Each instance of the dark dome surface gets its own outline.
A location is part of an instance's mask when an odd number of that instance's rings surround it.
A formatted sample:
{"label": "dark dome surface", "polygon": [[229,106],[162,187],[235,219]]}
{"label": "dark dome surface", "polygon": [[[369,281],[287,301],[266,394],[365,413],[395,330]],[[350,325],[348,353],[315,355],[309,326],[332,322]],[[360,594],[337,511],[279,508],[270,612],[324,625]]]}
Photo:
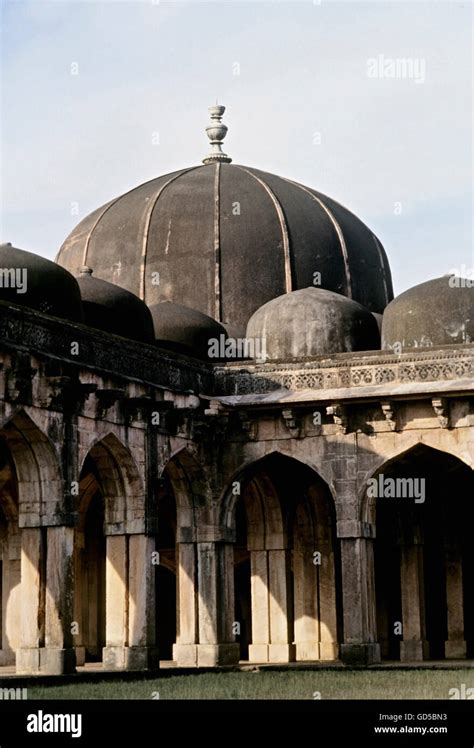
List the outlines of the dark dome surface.
{"label": "dark dome surface", "polygon": [[[28,307],[47,314],[72,321],[83,322],[83,314],[79,287],[75,278],[63,268],[51,261],[38,255],[13,247],[10,243],[0,244],[0,267],[2,271],[2,281],[0,285],[0,300]],[[25,291],[21,292],[23,286]]]}
{"label": "dark dome surface", "polygon": [[474,342],[474,287],[470,287],[473,281],[449,276],[444,276],[423,283],[404,292],[391,302],[384,312],[382,326],[382,347],[386,349],[399,345],[403,348],[426,347],[441,345],[470,343]]}
{"label": "dark dome surface", "polygon": [[164,299],[183,304],[242,330],[253,312],[268,301],[284,293],[314,285],[315,272],[321,274],[320,286],[357,300],[372,311],[381,312],[393,297],[390,268],[382,245],[369,228],[344,207],[317,191],[280,177],[254,169],[228,163],[209,163],[156,178],[111,201],[84,218],[65,240],[56,261],[76,275],[83,264],[92,266],[96,276],[128,289],[151,305]]}
{"label": "dark dome surface", "polygon": [[153,344],[154,340],[153,320],[150,311],[144,302],[127,290],[103,280],[92,277],[92,271],[88,268],[84,268],[77,280],[79,285],[84,313],[85,324],[118,335],[138,341]]}
{"label": "dark dome surface", "polygon": [[227,337],[225,328],[213,319],[198,311],[176,303],[167,301],[154,304],[150,307],[153,320],[157,345],[176,351],[208,360],[209,342],[212,338],[219,340],[221,336]]}
{"label": "dark dome surface", "polygon": [[296,360],[321,355],[353,351],[374,350],[380,348],[380,338],[377,321],[372,313],[360,304],[341,295],[327,290],[310,287],[281,296],[262,306],[250,319],[247,328],[247,338],[265,340],[266,360],[273,361],[283,361]]}

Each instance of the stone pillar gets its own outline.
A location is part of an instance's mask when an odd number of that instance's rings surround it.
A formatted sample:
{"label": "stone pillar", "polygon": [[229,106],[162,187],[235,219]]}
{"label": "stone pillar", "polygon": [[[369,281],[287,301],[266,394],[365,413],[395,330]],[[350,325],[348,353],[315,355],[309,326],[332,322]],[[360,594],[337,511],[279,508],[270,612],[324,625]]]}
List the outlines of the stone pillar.
{"label": "stone pillar", "polygon": [[[338,658],[339,650],[337,631],[337,607],[336,584],[335,556],[331,540],[327,538],[317,541],[321,554],[321,564],[318,570],[319,594],[319,647],[321,660],[334,660]],[[322,532],[328,533],[331,528],[322,528]]]}
{"label": "stone pillar", "polygon": [[84,534],[76,529],[75,540],[74,569],[74,620],[78,625],[78,632],[73,638],[76,657],[76,665],[80,666],[84,665],[86,652],[84,636],[86,623],[84,613],[84,597],[83,593],[84,575],[88,573],[84,566],[83,558],[84,540]]}
{"label": "stone pillar", "polygon": [[316,660],[320,659],[320,626],[318,604],[318,587],[319,567],[313,563],[312,549],[308,547],[301,547],[293,551],[294,601],[294,636],[296,651],[295,655],[297,661]]}
{"label": "stone pillar", "polygon": [[21,561],[20,534],[12,531],[12,523],[8,524],[8,537],[3,550],[3,576],[1,593],[2,615],[2,638],[0,654],[0,665],[15,665],[16,651],[21,645]]}
{"label": "stone pillar", "polygon": [[197,646],[197,666],[209,666],[233,664],[239,661],[239,645],[233,641],[232,626],[234,618],[233,565],[233,547],[230,543],[209,541],[197,542],[198,590],[198,626],[199,642]]}
{"label": "stone pillar", "polygon": [[466,657],[467,650],[464,635],[464,612],[463,589],[462,559],[459,547],[452,542],[447,542],[445,551],[446,567],[447,622],[448,638],[445,643],[445,657],[451,659],[461,659]]}
{"label": "stone pillar", "polygon": [[44,542],[44,537],[41,527],[23,528],[21,532],[21,595],[20,638],[21,644],[16,654],[16,674],[32,674],[40,672],[40,649],[44,644],[44,557],[45,553]]}
{"label": "stone pillar", "polygon": [[197,665],[197,608],[196,585],[196,560],[195,543],[181,542],[177,546],[177,640],[173,647],[173,658],[179,666],[190,667]]}
{"label": "stone pillar", "polygon": [[46,597],[45,647],[42,652],[41,670],[46,673],[57,674],[75,672],[76,662],[73,640],[72,627],[74,608],[74,528],[66,526],[47,527]]}
{"label": "stone pillar", "polygon": [[270,639],[269,616],[268,577],[268,566],[267,551],[263,550],[250,550],[251,576],[252,642],[249,646],[249,662],[263,663],[269,661],[269,645]]}
{"label": "stone pillar", "polygon": [[155,539],[144,534],[108,535],[106,539],[106,645],[103,650],[103,664],[105,669],[118,670],[143,670],[159,667],[159,654],[155,645],[155,611],[154,568],[152,561],[152,554],[155,548]]}
{"label": "stone pillar", "polygon": [[423,660],[427,655],[427,644],[425,636],[425,610],[423,580],[423,548],[418,538],[414,533],[410,543],[410,538],[404,540],[401,546],[401,588],[403,639],[400,643],[400,661],[414,661]]}
{"label": "stone pillar", "polygon": [[376,641],[376,607],[373,550],[373,539],[375,535],[375,527],[369,524],[351,520],[338,521],[338,535],[341,545],[343,612],[344,642],[341,646],[341,657],[348,665],[364,666],[380,661],[380,648]]}
{"label": "stone pillar", "polygon": [[155,550],[155,538],[141,534],[129,535],[129,558],[128,581],[129,606],[128,621],[128,647],[125,654],[125,666],[127,670],[138,670],[155,668],[159,666],[159,654],[155,645],[156,639],[154,567],[152,560],[152,555]]}
{"label": "stone pillar", "polygon": [[288,598],[289,592],[288,585],[289,565],[288,550],[268,550],[268,580],[270,636],[269,651],[269,662],[288,662],[294,660],[294,647],[290,637],[289,602]]}
{"label": "stone pillar", "polygon": [[106,645],[103,650],[103,664],[105,669],[126,669],[126,656],[125,649],[128,645],[128,539],[126,535],[108,535],[106,539]]}

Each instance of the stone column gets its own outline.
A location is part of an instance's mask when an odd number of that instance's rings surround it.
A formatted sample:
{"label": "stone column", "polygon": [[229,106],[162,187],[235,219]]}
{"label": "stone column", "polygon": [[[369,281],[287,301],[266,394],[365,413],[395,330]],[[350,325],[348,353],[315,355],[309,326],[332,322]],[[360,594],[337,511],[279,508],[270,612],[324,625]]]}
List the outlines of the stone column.
{"label": "stone column", "polygon": [[156,639],[154,567],[152,560],[155,549],[155,538],[141,534],[129,535],[128,602],[128,647],[125,653],[125,666],[127,670],[135,670],[150,669],[159,666],[159,654],[155,645]]}
{"label": "stone column", "polygon": [[206,541],[197,543],[198,589],[198,624],[199,642],[197,646],[197,665],[202,666],[209,666],[233,664],[239,661],[239,645],[233,641],[232,626],[234,618],[233,563],[233,545],[225,542]]}
{"label": "stone column", "polygon": [[250,556],[251,574],[252,642],[249,646],[249,661],[263,663],[269,661],[269,645],[270,639],[269,616],[268,579],[268,564],[267,551],[263,550],[250,550]]}
{"label": "stone column", "polygon": [[318,605],[318,587],[319,567],[313,563],[312,549],[308,547],[301,547],[293,551],[294,601],[294,636],[296,651],[295,655],[297,661],[316,660],[320,659],[320,625]]}
{"label": "stone column", "polygon": [[179,666],[190,667],[197,665],[197,606],[196,583],[196,553],[195,544],[190,542],[179,542],[177,546],[177,639],[173,647],[173,658]]}
{"label": "stone column", "polygon": [[401,554],[401,584],[403,639],[400,643],[400,661],[414,661],[423,660],[427,655],[427,644],[425,636],[425,610],[423,580],[423,548],[415,532],[411,538],[404,539],[400,548]]}
{"label": "stone column", "polygon": [[337,632],[337,609],[336,580],[335,559],[334,550],[330,541],[326,540],[319,543],[322,555],[319,570],[319,617],[320,639],[319,647],[321,660],[334,660],[338,658],[339,652],[339,648]]}
{"label": "stone column", "polygon": [[21,595],[20,638],[21,644],[16,654],[16,674],[32,674],[40,672],[40,649],[44,644],[44,593],[45,589],[44,570],[44,534],[40,527],[21,529]]}
{"label": "stone column", "polygon": [[8,535],[3,550],[3,576],[1,593],[2,615],[2,638],[0,656],[0,665],[15,665],[16,651],[21,645],[21,559],[20,536],[19,532],[13,531],[11,521],[8,525]]}
{"label": "stone column", "polygon": [[128,539],[126,535],[108,535],[106,539],[106,645],[103,650],[103,664],[105,669],[124,669],[126,665],[126,658],[125,649],[128,645],[128,601]]}
{"label": "stone column", "polygon": [[73,640],[72,628],[74,608],[74,528],[66,526],[47,527],[46,597],[45,647],[41,656],[41,670],[46,673],[57,674],[75,672],[76,662]]}
{"label": "stone column", "polygon": [[373,547],[373,539],[375,535],[375,526],[354,520],[343,520],[338,522],[338,535],[341,545],[344,642],[341,646],[341,657],[348,665],[364,666],[380,661],[380,648],[376,641],[376,610]]}
{"label": "stone column", "polygon": [[86,652],[85,643],[86,622],[84,612],[84,597],[83,593],[84,575],[88,573],[84,566],[83,560],[84,544],[84,534],[76,529],[75,540],[74,569],[74,620],[78,625],[78,632],[73,637],[74,645],[76,656],[76,665],[80,666],[84,665]]}
{"label": "stone column", "polygon": [[321,554],[321,563],[318,567],[318,588],[319,608],[318,613],[319,635],[319,655],[321,660],[334,660],[338,658],[339,650],[337,624],[337,610],[336,577],[334,542],[332,534],[332,527],[329,523],[329,516],[325,522],[319,522],[316,527],[317,539],[317,549]]}
{"label": "stone column", "polygon": [[289,602],[288,598],[289,592],[288,578],[289,574],[289,565],[288,550],[268,550],[268,580],[270,637],[269,650],[269,662],[288,662],[294,660],[294,646],[290,637]]}
{"label": "stone column", "polygon": [[464,612],[462,558],[459,547],[452,542],[448,541],[445,548],[446,570],[447,618],[448,638],[445,643],[445,657],[451,659],[461,659],[466,657],[467,650],[464,635]]}

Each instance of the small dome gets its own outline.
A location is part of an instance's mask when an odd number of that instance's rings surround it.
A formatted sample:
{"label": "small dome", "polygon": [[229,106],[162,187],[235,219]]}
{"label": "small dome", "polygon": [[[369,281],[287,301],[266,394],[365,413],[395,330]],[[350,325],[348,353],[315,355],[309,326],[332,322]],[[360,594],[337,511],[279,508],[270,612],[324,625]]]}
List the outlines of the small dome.
{"label": "small dome", "polygon": [[79,285],[84,312],[85,324],[123,337],[142,342],[153,344],[154,340],[153,321],[149,310],[145,303],[133,294],[120,287],[103,280],[92,277],[92,270],[85,266],[77,280]]}
{"label": "small dome", "polygon": [[220,324],[210,317],[194,309],[168,301],[164,301],[150,306],[150,310],[153,318],[156,342],[159,346],[192,356],[208,360],[210,341],[223,339],[227,338],[225,328]]}
{"label": "small dome", "polygon": [[280,360],[285,361],[343,352],[379,349],[380,339],[376,320],[371,312],[361,305],[339,294],[318,288],[311,287],[283,295],[269,302],[256,311],[249,321],[247,328],[247,338],[260,340],[265,347],[267,360],[275,361]]}
{"label": "small dome", "polygon": [[474,280],[447,275],[423,283],[408,290],[397,297],[387,306],[383,315],[382,334],[382,346],[386,349],[399,345],[403,348],[426,347],[474,342]]}
{"label": "small dome", "polygon": [[38,255],[14,247],[9,243],[0,244],[0,300],[31,308],[46,314],[77,322],[83,322],[83,315],[79,288],[76,279],[67,271],[55,263]]}

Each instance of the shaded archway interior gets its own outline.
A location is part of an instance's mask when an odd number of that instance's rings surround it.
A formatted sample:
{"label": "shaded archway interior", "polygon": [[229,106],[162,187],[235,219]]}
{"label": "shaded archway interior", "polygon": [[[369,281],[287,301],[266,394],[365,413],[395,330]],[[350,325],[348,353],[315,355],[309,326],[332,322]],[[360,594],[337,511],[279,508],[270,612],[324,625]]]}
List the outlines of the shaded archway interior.
{"label": "shaded archway interior", "polygon": [[240,491],[235,506],[235,520],[234,577],[236,628],[242,659],[261,662],[276,661],[336,659],[341,635],[340,610],[340,563],[336,538],[335,513],[332,497],[326,484],[311,468],[291,458],[273,453],[250,466],[234,485],[233,491]]}
{"label": "shaded archway interior", "polygon": [[169,474],[166,470],[158,482],[156,494],[156,507],[158,522],[158,529],[156,539],[156,548],[158,555],[155,567],[155,603],[156,639],[160,660],[173,660],[173,649],[177,636],[177,588],[176,547],[177,507]]}
{"label": "shaded archway interior", "polygon": [[[471,530],[474,520],[474,471],[454,456],[420,445],[381,469],[375,477],[398,481],[398,496],[383,495],[376,500],[375,571],[378,637],[383,658],[409,660],[473,657],[474,653],[474,608],[472,592],[474,581],[474,554],[472,550]],[[418,497],[401,495],[407,479],[417,486]]]}
{"label": "shaded archway interior", "polygon": [[78,625],[76,636],[76,659],[78,664],[101,661],[103,649],[106,643],[106,540],[104,532],[105,516],[105,497],[98,467],[92,455],[88,455],[82,468],[79,487],[78,518],[75,534],[75,619]]}

